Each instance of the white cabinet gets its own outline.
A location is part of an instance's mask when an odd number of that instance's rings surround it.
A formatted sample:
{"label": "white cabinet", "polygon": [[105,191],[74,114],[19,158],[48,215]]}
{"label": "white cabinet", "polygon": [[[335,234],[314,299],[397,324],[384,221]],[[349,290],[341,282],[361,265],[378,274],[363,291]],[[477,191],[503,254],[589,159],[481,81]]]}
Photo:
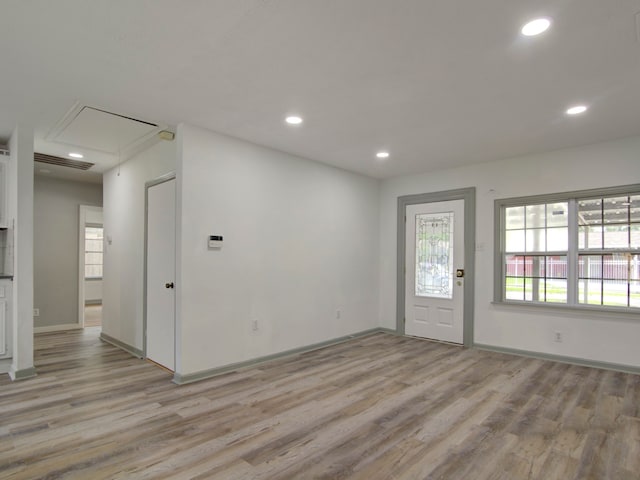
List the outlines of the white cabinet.
{"label": "white cabinet", "polygon": [[11,341],[12,337],[11,332],[10,306],[12,281],[9,279],[0,279],[0,359],[4,358],[8,358],[12,356]]}

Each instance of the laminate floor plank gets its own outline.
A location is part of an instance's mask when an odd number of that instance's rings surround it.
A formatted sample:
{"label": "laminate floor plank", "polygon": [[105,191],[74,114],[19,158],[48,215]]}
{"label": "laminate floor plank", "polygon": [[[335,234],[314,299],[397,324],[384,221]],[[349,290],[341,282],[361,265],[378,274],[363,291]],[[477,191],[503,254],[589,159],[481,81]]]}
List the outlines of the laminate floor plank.
{"label": "laminate floor plank", "polygon": [[347,479],[447,479],[640,480],[640,376],[513,356],[380,333],[259,364],[188,385],[176,386],[167,372],[99,340],[99,328],[39,334],[34,338],[37,378],[15,383],[0,375],[0,479],[228,479],[232,480]]}

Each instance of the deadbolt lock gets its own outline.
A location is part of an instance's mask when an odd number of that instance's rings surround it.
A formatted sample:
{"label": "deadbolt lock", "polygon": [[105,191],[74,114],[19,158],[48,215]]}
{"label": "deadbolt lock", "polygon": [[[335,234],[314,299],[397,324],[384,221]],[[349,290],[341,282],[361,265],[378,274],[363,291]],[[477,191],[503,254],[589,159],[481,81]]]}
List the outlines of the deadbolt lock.
{"label": "deadbolt lock", "polygon": [[464,277],[464,269],[457,269],[456,272],[456,276],[457,278],[461,278]]}

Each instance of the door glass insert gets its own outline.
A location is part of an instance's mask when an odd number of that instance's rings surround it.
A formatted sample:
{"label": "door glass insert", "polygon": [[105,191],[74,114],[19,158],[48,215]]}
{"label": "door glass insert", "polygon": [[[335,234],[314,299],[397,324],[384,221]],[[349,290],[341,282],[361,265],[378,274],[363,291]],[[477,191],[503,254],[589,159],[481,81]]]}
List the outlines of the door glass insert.
{"label": "door glass insert", "polygon": [[421,214],[416,215],[415,295],[423,297],[433,297],[451,299],[453,286],[453,231],[454,213],[450,212]]}

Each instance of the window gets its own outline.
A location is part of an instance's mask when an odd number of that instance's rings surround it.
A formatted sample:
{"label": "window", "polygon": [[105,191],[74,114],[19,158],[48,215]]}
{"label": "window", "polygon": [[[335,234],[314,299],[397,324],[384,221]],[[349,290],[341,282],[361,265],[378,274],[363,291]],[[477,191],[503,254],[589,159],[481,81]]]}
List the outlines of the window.
{"label": "window", "polygon": [[500,200],[496,200],[496,217],[499,222],[499,234],[496,240],[496,301],[615,307],[640,308],[640,185],[599,191],[576,192],[567,194]]}
{"label": "window", "polygon": [[85,279],[92,280],[101,279],[103,272],[103,228],[100,226],[85,226]]}

